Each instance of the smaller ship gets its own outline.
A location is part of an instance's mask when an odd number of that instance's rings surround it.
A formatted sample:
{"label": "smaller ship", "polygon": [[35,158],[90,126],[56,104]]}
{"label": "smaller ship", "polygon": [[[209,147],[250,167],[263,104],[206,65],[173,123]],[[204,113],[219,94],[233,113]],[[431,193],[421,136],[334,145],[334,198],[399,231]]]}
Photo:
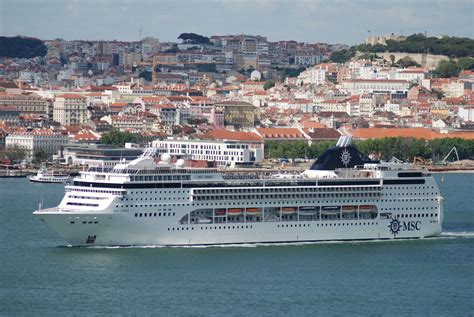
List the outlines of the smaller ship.
{"label": "smaller ship", "polygon": [[29,177],[30,182],[49,183],[64,183],[69,179],[70,175],[68,174],[52,172],[45,169],[40,169],[37,173],[36,175],[32,176]]}

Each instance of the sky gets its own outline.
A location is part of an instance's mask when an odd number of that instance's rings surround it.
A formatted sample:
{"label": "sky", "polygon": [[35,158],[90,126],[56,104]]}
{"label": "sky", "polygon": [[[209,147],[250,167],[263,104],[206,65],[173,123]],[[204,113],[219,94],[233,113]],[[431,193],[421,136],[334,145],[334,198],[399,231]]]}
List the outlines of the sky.
{"label": "sky", "polygon": [[0,0],[0,36],[24,35],[45,39],[62,38],[68,40],[115,40],[136,41],[142,37],[152,36],[162,41],[178,41],[177,37],[184,32],[192,32],[207,36],[231,34],[249,34],[266,36],[270,41],[285,40],[295,40],[310,43],[324,42],[328,43],[359,44],[369,35],[383,35],[392,33],[407,35],[426,31],[428,36],[447,35],[474,38],[474,0],[281,0]]}

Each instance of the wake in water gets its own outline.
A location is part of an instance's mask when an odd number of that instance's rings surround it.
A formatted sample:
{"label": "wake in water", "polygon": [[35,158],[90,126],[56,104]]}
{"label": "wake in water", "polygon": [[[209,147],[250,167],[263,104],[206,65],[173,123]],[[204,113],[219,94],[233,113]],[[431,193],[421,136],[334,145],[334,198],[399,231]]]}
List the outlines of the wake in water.
{"label": "wake in water", "polygon": [[466,238],[474,238],[474,231],[446,231],[437,236],[424,238],[400,239],[393,239],[389,240],[385,239],[375,240],[333,241],[298,242],[266,243],[253,243],[231,244],[200,245],[184,246],[169,246],[155,245],[133,246],[85,246],[77,247],[69,245],[59,247],[90,249],[146,249],[169,248],[190,248],[194,249],[205,248],[250,248],[276,246],[278,247],[291,246],[318,245],[325,244],[355,244],[387,242],[415,241],[447,239]]}
{"label": "wake in water", "polygon": [[460,231],[458,232],[454,231],[451,231],[447,232],[442,232],[440,235],[440,237],[455,237],[466,238],[470,238],[474,237],[474,231]]}

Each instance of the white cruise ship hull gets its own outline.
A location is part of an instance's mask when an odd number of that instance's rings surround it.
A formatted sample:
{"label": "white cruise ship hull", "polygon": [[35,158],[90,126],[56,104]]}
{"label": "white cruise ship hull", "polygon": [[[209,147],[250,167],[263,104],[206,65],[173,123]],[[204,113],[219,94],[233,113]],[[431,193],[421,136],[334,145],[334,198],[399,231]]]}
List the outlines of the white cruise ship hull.
{"label": "white cruise ship hull", "polygon": [[155,166],[152,153],[146,150],[143,156],[127,164],[120,164],[109,170],[92,168],[74,180],[72,185],[66,187],[66,194],[58,207],[40,210],[34,213],[73,246],[93,245],[110,246],[149,245],[171,246],[301,242],[424,238],[440,234],[443,217],[442,198],[433,176],[426,171],[403,166],[369,164],[356,168],[317,169],[340,159],[345,163],[360,154],[354,149],[343,144],[326,151],[315,164],[315,168],[298,175],[285,174],[271,176],[254,173],[246,174],[238,170],[226,175],[212,169],[190,169],[167,163],[161,166]]}
{"label": "white cruise ship hull", "polygon": [[93,245],[108,246],[150,245],[165,246],[218,245],[229,244],[313,242],[324,241],[381,240],[390,239],[407,239],[431,237],[440,234],[442,230],[439,217],[418,218],[414,217],[400,220],[400,229],[395,235],[390,229],[391,219],[342,220],[330,221],[294,221],[194,224],[177,225],[176,219],[142,218],[137,219],[125,213],[93,214],[86,213],[73,215],[66,212],[57,213],[46,210],[37,215],[69,243],[74,246],[89,246]]}

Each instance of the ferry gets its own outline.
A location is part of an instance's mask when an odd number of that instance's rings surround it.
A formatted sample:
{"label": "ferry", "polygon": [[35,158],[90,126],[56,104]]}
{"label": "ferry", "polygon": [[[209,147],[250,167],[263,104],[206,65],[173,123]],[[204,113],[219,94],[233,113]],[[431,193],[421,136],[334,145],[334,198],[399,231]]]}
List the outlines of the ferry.
{"label": "ferry", "polygon": [[47,183],[64,183],[69,180],[70,175],[68,174],[52,172],[45,169],[41,169],[36,173],[38,174],[29,177],[30,182]]}
{"label": "ferry", "polygon": [[173,163],[169,154],[162,154],[160,162],[155,163],[156,149],[149,148],[138,158],[128,163],[119,164],[112,168],[89,167],[65,187],[65,196],[57,207],[37,210],[33,213],[73,246],[132,246],[139,245],[178,246],[303,242],[412,239],[435,236],[441,233],[443,220],[443,199],[434,178],[428,171],[409,164],[373,161],[352,146],[350,137],[341,137],[335,146],[325,151],[308,170],[296,174],[284,175],[255,172],[225,171],[212,168],[187,168],[183,159]]}

